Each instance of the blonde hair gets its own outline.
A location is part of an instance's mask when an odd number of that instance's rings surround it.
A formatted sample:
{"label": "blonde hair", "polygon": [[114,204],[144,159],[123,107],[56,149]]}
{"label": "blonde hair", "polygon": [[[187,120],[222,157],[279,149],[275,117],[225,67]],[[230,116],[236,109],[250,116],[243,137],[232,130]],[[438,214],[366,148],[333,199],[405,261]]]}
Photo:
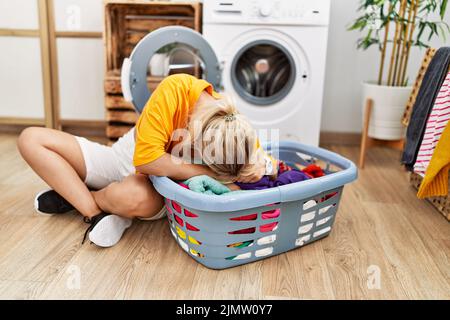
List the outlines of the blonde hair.
{"label": "blonde hair", "polygon": [[188,127],[191,140],[190,142],[196,153],[201,147],[201,160],[217,174],[222,177],[226,177],[232,181],[239,176],[248,174],[259,153],[256,148],[257,142],[256,132],[244,115],[240,114],[230,96],[224,95],[222,99],[209,101],[196,107],[190,117]]}

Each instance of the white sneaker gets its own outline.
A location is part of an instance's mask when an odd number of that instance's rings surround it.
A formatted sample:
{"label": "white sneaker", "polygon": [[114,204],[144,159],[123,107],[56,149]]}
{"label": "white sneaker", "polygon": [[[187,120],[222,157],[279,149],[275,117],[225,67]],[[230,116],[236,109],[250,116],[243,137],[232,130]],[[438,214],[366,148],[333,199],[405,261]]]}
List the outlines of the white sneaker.
{"label": "white sneaker", "polygon": [[132,223],[132,219],[125,218],[115,215],[101,213],[90,220],[91,225],[85,233],[89,233],[89,240],[95,244],[100,247],[111,247],[118,243],[122,237],[126,229],[130,227]]}

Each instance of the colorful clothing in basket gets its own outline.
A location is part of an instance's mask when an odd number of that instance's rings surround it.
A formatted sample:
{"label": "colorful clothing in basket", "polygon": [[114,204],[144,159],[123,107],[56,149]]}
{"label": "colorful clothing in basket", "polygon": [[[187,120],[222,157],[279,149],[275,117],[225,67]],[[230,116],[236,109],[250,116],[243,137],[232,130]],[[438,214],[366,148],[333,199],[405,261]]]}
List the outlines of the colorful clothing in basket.
{"label": "colorful clothing in basket", "polygon": [[243,190],[261,190],[281,186],[310,179],[311,177],[305,173],[301,171],[295,170],[286,171],[278,175],[276,179],[272,181],[269,176],[265,176],[260,180],[254,183],[244,183],[236,182],[235,184],[239,186]]}
{"label": "colorful clothing in basket", "polygon": [[285,162],[279,160],[278,171],[278,175],[276,179],[272,180],[269,176],[265,176],[260,180],[254,183],[243,183],[235,182],[242,190],[261,190],[285,185],[310,179],[319,177],[324,176],[324,172],[319,166],[312,164],[301,170],[294,169],[286,164]]}

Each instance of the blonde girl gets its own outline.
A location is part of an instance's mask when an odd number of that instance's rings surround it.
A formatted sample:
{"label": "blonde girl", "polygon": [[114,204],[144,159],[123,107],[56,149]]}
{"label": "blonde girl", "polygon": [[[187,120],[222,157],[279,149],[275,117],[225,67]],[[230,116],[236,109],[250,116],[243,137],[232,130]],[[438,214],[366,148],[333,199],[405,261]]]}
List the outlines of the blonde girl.
{"label": "blonde girl", "polygon": [[[199,175],[208,175],[222,180],[246,182],[256,182],[267,172],[262,150],[256,141],[255,132],[244,117],[237,112],[233,103],[217,94],[209,83],[186,74],[177,74],[164,79],[149,99],[135,127],[110,147],[53,129],[32,127],[25,129],[18,138],[18,147],[24,159],[31,167],[51,188],[36,195],[34,204],[37,211],[47,215],[62,214],[76,209],[90,225],[85,234],[95,244],[102,247],[109,247],[116,244],[130,225],[133,218],[156,220],[165,216],[162,197],[158,194],[148,179],[148,175],[166,176],[176,180],[183,180]],[[172,133],[184,127],[188,133],[181,145],[188,143],[192,150],[200,154],[203,164],[192,163],[185,153],[182,159],[170,153],[179,142],[172,139]],[[205,140],[205,136],[215,136],[213,147]],[[228,161],[216,161],[221,152]],[[199,132],[193,130],[197,125]]]}

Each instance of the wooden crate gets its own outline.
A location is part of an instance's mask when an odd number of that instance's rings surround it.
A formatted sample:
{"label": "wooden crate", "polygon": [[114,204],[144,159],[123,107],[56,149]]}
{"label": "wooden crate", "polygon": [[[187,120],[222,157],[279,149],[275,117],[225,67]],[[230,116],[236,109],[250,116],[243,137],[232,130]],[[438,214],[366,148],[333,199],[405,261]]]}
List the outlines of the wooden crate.
{"label": "wooden crate", "polygon": [[[450,221],[450,195],[446,195],[448,196],[442,196],[426,198],[448,221]],[[423,179],[421,176],[415,173],[410,173],[410,182],[413,187],[418,190]],[[449,187],[450,185],[450,179],[449,181]]]}
{"label": "wooden crate", "polygon": [[[132,105],[123,99],[120,79],[120,71],[123,59],[129,56],[137,43],[150,32],[162,27],[173,25],[185,26],[201,32],[201,3],[197,2],[161,1],[128,0],[104,0],[105,20],[104,40],[106,59],[106,71],[104,83],[107,126],[106,134],[112,143],[133,127],[138,117]],[[162,77],[148,77],[148,88],[153,91],[161,81]]]}
{"label": "wooden crate", "polygon": [[425,56],[423,60],[417,76],[411,93],[408,101],[403,115],[402,122],[404,126],[408,126],[411,116],[414,105],[424,77],[427,69],[437,50],[433,48],[429,48],[426,52]]}

